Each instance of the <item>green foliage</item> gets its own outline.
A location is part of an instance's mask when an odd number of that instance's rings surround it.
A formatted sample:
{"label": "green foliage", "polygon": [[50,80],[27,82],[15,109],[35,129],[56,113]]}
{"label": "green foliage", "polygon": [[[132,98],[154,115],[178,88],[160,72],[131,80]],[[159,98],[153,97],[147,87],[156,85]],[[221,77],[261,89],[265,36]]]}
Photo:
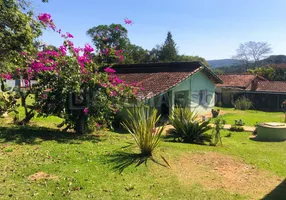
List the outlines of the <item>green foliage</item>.
{"label": "green foliage", "polygon": [[223,105],[221,101],[220,100],[217,104],[218,107],[222,107]]}
{"label": "green foliage", "polygon": [[208,62],[203,58],[198,56],[193,56],[183,55],[179,55],[177,59],[177,61],[183,62],[187,62],[198,61],[202,63],[206,66],[209,66]]}
{"label": "green foliage", "polygon": [[217,118],[216,118],[214,122],[215,125],[214,130],[215,131],[214,140],[211,144],[211,145],[215,146],[218,144],[219,140],[222,146],[221,133],[220,135],[221,130],[225,129],[224,128],[225,123],[226,125],[226,121],[221,117]]}
{"label": "green foliage", "polygon": [[243,132],[244,130],[245,129],[241,126],[232,125],[229,130],[231,131],[238,132]]}
{"label": "green foliage", "polygon": [[128,110],[129,118],[123,123],[122,124],[123,126],[133,137],[140,150],[141,154],[145,156],[152,156],[152,153],[154,150],[158,145],[160,141],[160,137],[165,127],[165,123],[163,126],[156,128],[156,124],[159,122],[160,116],[157,115],[157,110],[155,109],[151,109],[148,107],[137,107],[139,108],[134,108],[132,111]]}
{"label": "green foliage", "polygon": [[99,25],[91,28],[87,31],[87,35],[90,36],[94,44],[98,50],[102,52],[107,48],[112,48],[125,50],[127,44],[129,44],[129,40],[127,35],[128,33],[127,29],[120,24],[112,24],[110,25]]}
{"label": "green foliage", "polygon": [[255,74],[263,77],[267,79],[268,80],[273,80],[275,76],[275,69],[271,67],[259,67],[252,70],[248,70],[253,74]]}
{"label": "green foliage", "polygon": [[23,51],[34,52],[36,51],[34,44],[34,39],[41,35],[41,24],[33,19],[33,13],[32,13],[28,3],[24,1],[0,0],[0,42],[0,73],[9,71],[15,68],[15,64],[21,67],[21,58],[19,53]]}
{"label": "green foliage", "polygon": [[234,108],[238,110],[249,110],[253,105],[252,101],[250,100],[244,96],[243,96],[239,98],[235,101],[234,106]]}
{"label": "green foliage", "polygon": [[1,116],[5,113],[9,113],[13,112],[16,115],[18,115],[19,112],[18,111],[19,104],[17,102],[17,97],[18,97],[16,93],[14,92],[1,92],[0,95],[0,116]]}
{"label": "green foliage", "polygon": [[168,32],[167,35],[167,37],[161,49],[160,55],[159,56],[159,60],[163,62],[177,61],[178,57],[178,52],[176,44],[172,37],[172,36],[171,32]]}
{"label": "green foliage", "polygon": [[235,120],[235,125],[238,126],[244,126],[246,124],[241,120],[243,119],[238,119],[240,120]]}
{"label": "green foliage", "polygon": [[149,54],[148,50],[146,50],[139,46],[130,43],[128,44],[127,44],[123,54],[124,54],[124,58],[123,63],[129,64],[138,63],[144,63],[149,62],[150,57]]}
{"label": "green foliage", "polygon": [[196,143],[211,142],[211,136],[205,134],[207,131],[211,129],[211,126],[209,125],[210,121],[199,122],[198,120],[198,116],[195,112],[190,110],[190,109],[186,107],[184,108],[175,108],[172,112],[170,118],[169,116],[170,122],[174,128],[175,129],[173,133],[174,137],[174,139],[178,139],[180,141],[188,143]]}

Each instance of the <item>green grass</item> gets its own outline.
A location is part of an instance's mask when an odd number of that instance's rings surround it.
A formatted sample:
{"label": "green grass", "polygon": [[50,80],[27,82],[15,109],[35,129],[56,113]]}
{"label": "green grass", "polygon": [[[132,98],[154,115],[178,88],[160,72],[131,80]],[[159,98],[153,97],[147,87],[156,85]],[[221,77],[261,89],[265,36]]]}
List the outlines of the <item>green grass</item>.
{"label": "green grass", "polygon": [[240,110],[235,110],[232,108],[217,108],[221,110],[221,112],[222,112],[226,113],[222,115],[226,121],[227,124],[234,124],[235,120],[243,119],[242,120],[246,126],[253,126],[257,123],[264,122],[284,122],[284,114],[281,112],[267,112],[252,110],[248,110],[244,111]]}
{"label": "green grass", "polygon": [[[174,171],[176,160],[185,155],[189,155],[194,153],[213,152],[231,156],[235,159],[241,160],[273,175],[281,177],[286,177],[286,142],[258,142],[249,139],[250,133],[232,133],[231,137],[225,137],[230,131],[222,131],[223,146],[216,147],[200,145],[176,143],[164,138],[159,147],[155,152],[154,158],[159,164],[150,160],[136,167],[137,155],[138,151],[132,138],[129,134],[121,134],[113,132],[99,132],[93,135],[77,136],[71,133],[63,133],[55,129],[55,123],[60,122],[59,118],[50,117],[45,119],[32,119],[32,126],[20,127],[13,126],[8,119],[0,119],[0,199],[86,199],[90,198],[99,199],[248,199],[252,196],[240,194],[223,189],[214,188],[210,189],[205,185],[198,184],[187,185],[179,179],[177,175],[180,171]],[[35,181],[27,179],[31,175],[39,171],[56,176],[56,179]],[[161,155],[171,164],[171,168],[164,167],[165,163],[162,159]],[[118,169],[124,169],[121,175]]]}

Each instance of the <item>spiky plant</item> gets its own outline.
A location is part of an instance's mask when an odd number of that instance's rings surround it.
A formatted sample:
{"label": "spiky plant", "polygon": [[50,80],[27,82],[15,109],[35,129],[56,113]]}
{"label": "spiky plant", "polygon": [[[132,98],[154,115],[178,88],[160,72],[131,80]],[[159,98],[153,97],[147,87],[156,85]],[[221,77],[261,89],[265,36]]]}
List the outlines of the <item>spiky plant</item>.
{"label": "spiky plant", "polygon": [[184,142],[193,143],[201,143],[205,141],[211,142],[211,138],[212,137],[204,133],[212,128],[209,125],[209,121],[199,122],[197,113],[195,111],[191,111],[190,109],[186,107],[187,108],[175,108],[172,112],[170,117],[169,118],[171,123],[174,128],[174,138]]}
{"label": "spiky plant", "polygon": [[152,156],[152,154],[154,150],[158,145],[160,141],[160,137],[166,125],[164,124],[163,126],[156,128],[156,125],[160,118],[160,115],[157,115],[157,110],[155,109],[151,109],[148,107],[139,107],[132,109],[132,111],[128,110],[128,113],[129,119],[122,123],[123,126],[133,137],[140,150],[141,154],[145,156]]}

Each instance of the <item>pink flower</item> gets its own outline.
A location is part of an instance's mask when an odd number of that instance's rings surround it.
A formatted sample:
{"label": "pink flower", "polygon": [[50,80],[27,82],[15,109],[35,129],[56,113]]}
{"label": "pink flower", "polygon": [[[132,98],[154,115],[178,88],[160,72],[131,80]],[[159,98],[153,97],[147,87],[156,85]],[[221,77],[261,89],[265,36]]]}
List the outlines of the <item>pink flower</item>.
{"label": "pink flower", "polygon": [[28,80],[24,80],[26,88],[27,87],[29,87],[29,81]]}
{"label": "pink flower", "polygon": [[63,45],[59,47],[59,49],[62,54],[62,55],[66,55],[66,50],[67,52],[66,46],[63,46]]}
{"label": "pink flower", "polygon": [[48,97],[46,96],[48,95],[44,94],[42,95],[43,99],[46,99]]}
{"label": "pink flower", "polygon": [[7,80],[11,80],[12,78],[12,76],[8,73],[4,74],[0,74],[0,77],[3,79]]}
{"label": "pink flower", "polygon": [[83,112],[84,112],[85,115],[87,115],[89,111],[88,108],[84,108]]}
{"label": "pink flower", "polygon": [[85,44],[84,51],[85,53],[88,52],[90,53],[94,51],[94,50],[89,44]]}
{"label": "pink flower", "polygon": [[113,96],[117,96],[117,92],[115,91],[111,91],[110,94],[111,98]]}
{"label": "pink flower", "polygon": [[109,73],[113,73],[117,72],[113,69],[108,67],[104,69],[105,72]]}
{"label": "pink flower", "polygon": [[117,25],[115,29],[118,31],[119,29],[119,27]]}
{"label": "pink flower", "polygon": [[55,24],[54,25],[52,18],[51,20],[51,15],[46,13],[43,13],[39,15],[38,18],[44,25],[49,27],[53,29],[54,31],[56,27]]}
{"label": "pink flower", "polygon": [[132,25],[133,23],[133,21],[128,19],[129,18],[125,18],[124,20],[125,24],[129,24]]}
{"label": "pink flower", "polygon": [[103,50],[105,51],[103,53],[106,55],[110,54],[109,53],[109,49],[107,48]]}
{"label": "pink flower", "polygon": [[66,34],[67,38],[74,38],[74,36],[68,32]]}
{"label": "pink flower", "polygon": [[122,62],[124,59],[123,55],[120,55],[119,57],[119,61]]}

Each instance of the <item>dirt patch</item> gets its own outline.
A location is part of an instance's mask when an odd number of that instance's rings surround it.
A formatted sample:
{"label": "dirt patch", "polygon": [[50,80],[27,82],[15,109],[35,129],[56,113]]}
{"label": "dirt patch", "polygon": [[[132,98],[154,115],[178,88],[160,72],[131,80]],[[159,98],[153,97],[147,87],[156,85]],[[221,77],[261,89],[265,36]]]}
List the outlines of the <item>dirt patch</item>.
{"label": "dirt patch", "polygon": [[200,153],[185,155],[181,157],[173,163],[171,163],[173,171],[179,178],[184,184],[199,184],[203,185],[206,189],[223,189],[227,191],[244,195],[250,195],[250,197],[255,199],[263,197],[276,187],[283,180],[278,176],[272,175],[265,171],[256,169],[255,167],[244,163],[243,161],[235,159],[230,156],[212,152],[206,153]]}
{"label": "dirt patch", "polygon": [[32,175],[28,177],[28,180],[32,181],[36,181],[44,179],[45,180],[55,180],[59,178],[57,176],[48,174],[44,172],[38,172],[34,174],[32,174]]}

